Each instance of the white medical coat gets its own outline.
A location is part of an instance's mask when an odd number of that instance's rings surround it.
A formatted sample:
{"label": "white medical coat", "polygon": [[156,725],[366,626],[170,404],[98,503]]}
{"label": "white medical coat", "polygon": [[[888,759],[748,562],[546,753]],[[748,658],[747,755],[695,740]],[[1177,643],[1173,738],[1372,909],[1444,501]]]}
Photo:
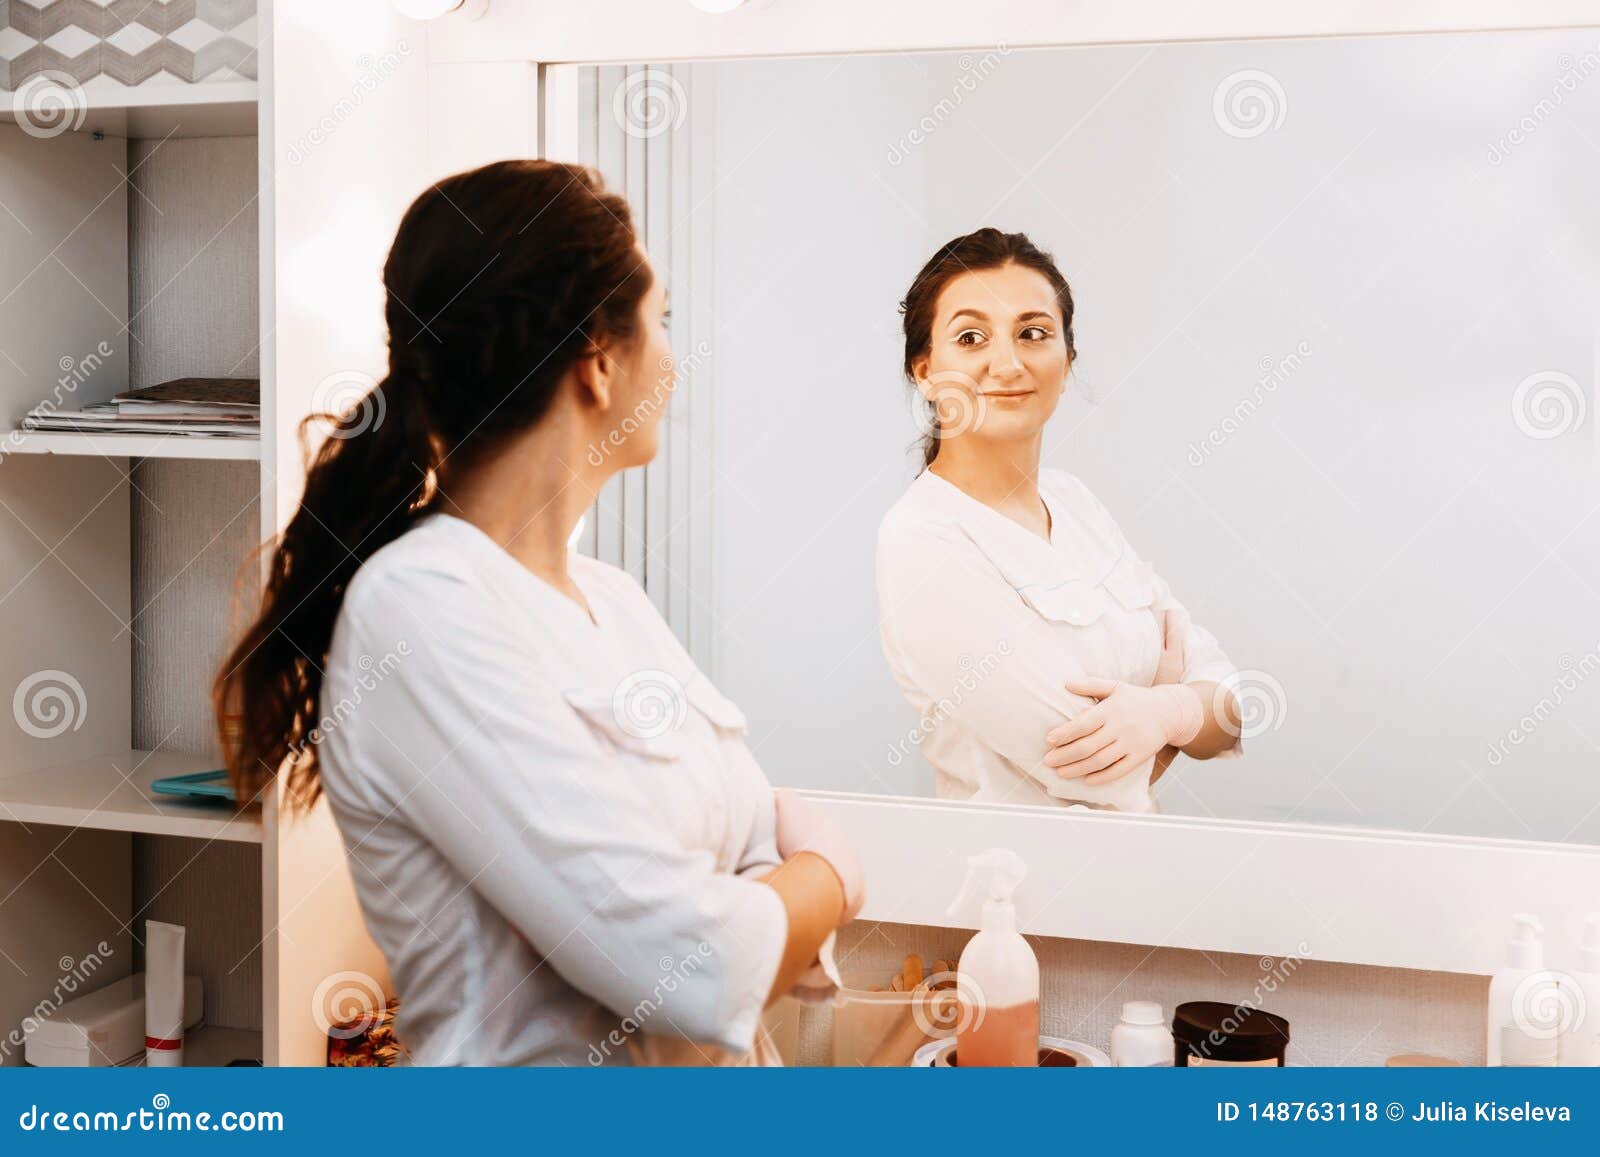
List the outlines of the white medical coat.
{"label": "white medical coat", "polygon": [[[928,470],[917,478],[880,524],[876,560],[881,646],[903,694],[919,715],[916,743],[935,770],[940,797],[1002,802],[1063,805],[1078,802],[1135,812],[1151,811],[1152,758],[1115,783],[1094,786],[1061,777],[1041,760],[1049,747],[1044,734],[1094,702],[1066,691],[1065,681],[1087,675],[1151,686],[1161,654],[1165,610],[1182,607],[1152,566],[1135,553],[1110,514],[1074,475],[1046,468],[1038,485],[1053,524],[1048,542]],[[1223,681],[1236,671],[1211,633],[1192,623],[1187,633],[1184,682]],[[1238,742],[1225,755],[1240,754]]]}
{"label": "white medical coat", "polygon": [[575,555],[570,570],[595,617],[542,581],[471,523],[435,512],[369,558],[351,582],[336,624],[320,701],[322,782],[344,840],[366,925],[387,959],[401,1006],[395,1030],[417,1064],[624,1064],[639,1060],[641,1039],[702,1041],[706,1061],[749,1055],[788,934],[785,908],[773,889],[743,875],[778,864],[772,790],[744,742],[745,718],[700,673],[636,582],[615,568]]}

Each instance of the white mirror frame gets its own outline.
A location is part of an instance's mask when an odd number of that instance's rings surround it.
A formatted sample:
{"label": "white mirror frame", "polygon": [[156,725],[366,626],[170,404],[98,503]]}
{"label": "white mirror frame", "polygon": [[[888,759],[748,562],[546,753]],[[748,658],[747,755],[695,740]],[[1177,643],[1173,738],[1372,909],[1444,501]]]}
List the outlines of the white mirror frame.
{"label": "white mirror frame", "polygon": [[[862,849],[868,880],[866,920],[971,928],[971,920],[945,914],[971,852],[1002,844],[1022,854],[1032,873],[1018,900],[1025,931],[1048,936],[1487,975],[1501,964],[1511,912],[1532,911],[1546,924],[1550,967],[1571,967],[1583,914],[1600,906],[1600,847],[1339,827],[1206,819],[1054,813],[1047,809],[828,792],[808,792],[844,824]],[[578,116],[566,65],[1012,47],[1491,31],[1600,26],[1600,0],[1478,0],[1286,5],[1270,0],[1216,0],[1203,6],[1176,0],[1124,7],[1093,0],[1004,0],[978,5],[918,0],[757,0],[723,16],[700,13],[685,0],[591,0],[583,6],[493,2],[480,20],[446,18],[428,26],[429,65],[458,77],[476,66],[533,71],[527,89],[539,92],[540,154],[570,157]]]}

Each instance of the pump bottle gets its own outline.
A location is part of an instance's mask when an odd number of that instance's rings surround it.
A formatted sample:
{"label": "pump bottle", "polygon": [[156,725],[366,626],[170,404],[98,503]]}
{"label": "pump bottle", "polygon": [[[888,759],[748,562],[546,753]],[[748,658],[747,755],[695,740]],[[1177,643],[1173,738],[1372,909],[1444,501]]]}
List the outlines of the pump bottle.
{"label": "pump bottle", "polygon": [[1492,976],[1489,991],[1487,1017],[1486,1064],[1490,1066],[1545,1067],[1556,1062],[1556,1040],[1533,1031],[1532,1019],[1538,1016],[1540,1004],[1544,998],[1537,989],[1547,981],[1538,975],[1544,971],[1543,927],[1537,917],[1529,914],[1518,914],[1513,917],[1514,931],[1508,942],[1506,964]]}
{"label": "pump bottle", "polygon": [[960,1015],[957,1031],[956,1063],[961,1067],[1035,1067],[1038,1063],[1039,1033],[1039,970],[1035,953],[1018,931],[1013,895],[1027,872],[1021,857],[1007,849],[997,848],[969,857],[967,879],[949,914],[956,916],[976,888],[983,887],[985,896],[979,930],[964,948],[957,966]]}
{"label": "pump bottle", "polygon": [[1579,947],[1577,969],[1570,979],[1575,990],[1570,999],[1562,1002],[1563,1010],[1571,1014],[1571,1022],[1563,1027],[1559,1042],[1559,1063],[1564,1066],[1600,1067],[1600,912],[1593,912],[1587,916],[1582,940]]}

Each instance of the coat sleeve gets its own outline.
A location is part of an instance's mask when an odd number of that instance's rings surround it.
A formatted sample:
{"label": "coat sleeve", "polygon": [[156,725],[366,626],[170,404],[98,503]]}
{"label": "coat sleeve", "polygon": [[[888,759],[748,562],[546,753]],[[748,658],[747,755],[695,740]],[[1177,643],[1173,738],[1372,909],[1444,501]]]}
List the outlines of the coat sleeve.
{"label": "coat sleeve", "polygon": [[[1237,683],[1238,670],[1228,657],[1214,634],[1193,620],[1184,604],[1176,597],[1167,581],[1158,572],[1155,577],[1157,610],[1162,617],[1168,609],[1178,610],[1189,617],[1189,625],[1185,638],[1185,667],[1181,678],[1184,683],[1209,682],[1222,684]],[[1115,537],[1123,550],[1137,554],[1109,512],[1087,488],[1078,483],[1079,500],[1090,504],[1101,522]],[[1237,758],[1243,755],[1243,739],[1236,735],[1233,745],[1211,758]]]}

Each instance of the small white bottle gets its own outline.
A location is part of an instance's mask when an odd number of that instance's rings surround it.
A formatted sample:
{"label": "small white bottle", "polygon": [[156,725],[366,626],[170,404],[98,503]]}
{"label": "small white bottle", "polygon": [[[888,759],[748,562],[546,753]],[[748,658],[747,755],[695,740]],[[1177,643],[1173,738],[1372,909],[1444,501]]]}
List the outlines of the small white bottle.
{"label": "small white bottle", "polygon": [[1563,1008],[1571,1008],[1572,1022],[1564,1027],[1559,1040],[1559,1064],[1565,1066],[1600,1067],[1600,911],[1587,915],[1582,940],[1579,947],[1577,967],[1570,980],[1575,990],[1570,1001],[1562,1001]]}
{"label": "small white bottle", "polygon": [[1166,1022],[1162,1005],[1152,1001],[1131,1001],[1123,1004],[1120,1021],[1111,1034],[1111,1063],[1117,1067],[1172,1067],[1175,1059],[1173,1034]]}
{"label": "small white bottle", "polygon": [[956,1062],[961,1067],[1037,1067],[1039,1051],[1039,971],[1036,955],[1017,929],[1013,894],[1026,874],[1026,865],[1013,851],[997,848],[970,857],[968,875],[962,890],[949,909],[952,916],[957,915],[980,880],[986,896],[978,932],[968,941],[957,964],[960,1013],[957,1031]]}
{"label": "small white bottle", "polygon": [[1544,969],[1543,926],[1536,916],[1524,913],[1513,916],[1514,930],[1507,946],[1506,964],[1492,976],[1489,990],[1487,1015],[1486,1062],[1487,1066],[1543,1067],[1556,1062],[1556,1043],[1554,1037],[1544,1037],[1529,1031],[1530,1014],[1542,998],[1537,989],[1547,982],[1538,976]]}

